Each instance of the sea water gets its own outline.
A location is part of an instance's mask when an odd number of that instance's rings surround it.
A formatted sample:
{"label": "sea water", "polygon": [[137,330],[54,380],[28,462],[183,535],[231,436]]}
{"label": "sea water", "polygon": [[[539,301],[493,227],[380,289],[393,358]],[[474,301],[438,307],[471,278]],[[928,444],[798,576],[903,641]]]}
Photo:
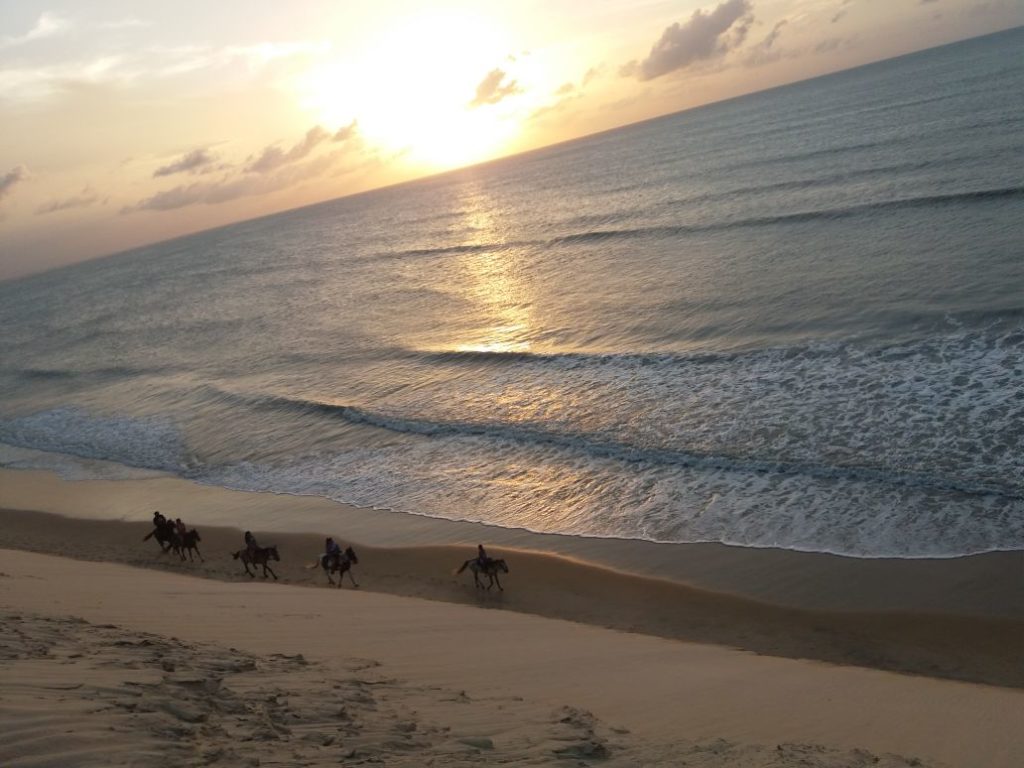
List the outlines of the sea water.
{"label": "sea water", "polygon": [[0,466],[53,468],[75,478],[154,469],[229,488],[322,496],[377,508],[565,534],[684,542],[705,541],[873,556],[949,556],[1024,545],[1024,29],[1016,29],[669,116],[489,164],[235,225],[0,285]]}

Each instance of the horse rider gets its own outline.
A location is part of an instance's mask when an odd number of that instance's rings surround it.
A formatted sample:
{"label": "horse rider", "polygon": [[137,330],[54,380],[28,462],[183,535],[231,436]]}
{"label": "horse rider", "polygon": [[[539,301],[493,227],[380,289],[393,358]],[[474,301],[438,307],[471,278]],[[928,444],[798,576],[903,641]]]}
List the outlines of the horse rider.
{"label": "horse rider", "polygon": [[487,554],[482,544],[478,544],[478,551],[476,560],[478,565],[481,569],[485,568],[490,561],[490,559]]}
{"label": "horse rider", "polygon": [[162,529],[166,524],[166,518],[158,511],[154,511],[153,516],[153,524],[156,529]]}
{"label": "horse rider", "polygon": [[175,523],[175,529],[177,533],[180,537],[184,538],[187,532],[187,528],[183,522],[180,518],[176,518]]}
{"label": "horse rider", "polygon": [[245,531],[244,537],[247,553],[251,556],[255,555],[257,549],[259,548],[256,539],[250,531]]}
{"label": "horse rider", "polygon": [[331,537],[327,537],[325,541],[325,554],[326,562],[330,563],[332,559],[336,562],[340,564],[342,552],[339,544]]}

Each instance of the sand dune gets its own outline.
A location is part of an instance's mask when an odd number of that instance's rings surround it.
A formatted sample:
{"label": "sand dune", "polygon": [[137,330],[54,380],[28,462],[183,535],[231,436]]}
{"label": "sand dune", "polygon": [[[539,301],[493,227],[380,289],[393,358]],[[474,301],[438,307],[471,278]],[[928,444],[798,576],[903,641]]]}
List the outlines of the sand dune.
{"label": "sand dune", "polygon": [[4,628],[0,666],[0,765],[319,765],[336,764],[439,765],[500,764],[517,765],[868,766],[1017,766],[1024,755],[1024,737],[1015,726],[1024,698],[1020,691],[768,657],[608,630],[521,614],[351,590],[316,590],[259,581],[228,582],[0,549],[0,607]]}

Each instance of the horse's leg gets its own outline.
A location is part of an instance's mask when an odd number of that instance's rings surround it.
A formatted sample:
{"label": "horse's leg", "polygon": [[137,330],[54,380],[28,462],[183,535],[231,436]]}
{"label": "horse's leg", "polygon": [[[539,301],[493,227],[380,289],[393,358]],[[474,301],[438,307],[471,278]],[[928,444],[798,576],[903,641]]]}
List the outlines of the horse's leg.
{"label": "horse's leg", "polygon": [[249,565],[249,561],[247,559],[242,560],[246,573],[252,578],[256,577],[254,571],[250,571]]}
{"label": "horse's leg", "polygon": [[353,573],[351,568],[350,567],[347,571],[347,572],[354,587],[357,588],[359,587],[354,578]]}
{"label": "horse's leg", "polygon": [[204,563],[205,561],[198,547],[195,548],[196,554],[199,556],[201,563]]}
{"label": "horse's leg", "polygon": [[496,572],[493,577],[498,586],[500,591],[503,591],[503,587],[500,583],[500,579],[498,573]]}
{"label": "horse's leg", "polygon": [[474,577],[474,581],[476,588],[483,588],[482,582],[479,579],[479,571],[474,568],[473,571]]}
{"label": "horse's leg", "polygon": [[265,571],[264,578],[266,575],[266,571],[269,571],[272,576],[273,576],[274,580],[279,580],[276,574],[270,566],[265,562],[263,566]]}

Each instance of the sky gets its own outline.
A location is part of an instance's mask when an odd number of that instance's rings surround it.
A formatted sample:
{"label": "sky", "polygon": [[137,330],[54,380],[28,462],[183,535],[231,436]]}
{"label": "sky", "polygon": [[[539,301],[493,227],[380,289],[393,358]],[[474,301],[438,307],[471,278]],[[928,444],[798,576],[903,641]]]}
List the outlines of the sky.
{"label": "sky", "polygon": [[102,0],[79,2],[0,0],[0,280],[14,277],[204,229],[485,161],[766,88],[1024,24],[1024,0],[519,0],[514,2],[378,0],[366,2],[247,0],[194,1]]}

